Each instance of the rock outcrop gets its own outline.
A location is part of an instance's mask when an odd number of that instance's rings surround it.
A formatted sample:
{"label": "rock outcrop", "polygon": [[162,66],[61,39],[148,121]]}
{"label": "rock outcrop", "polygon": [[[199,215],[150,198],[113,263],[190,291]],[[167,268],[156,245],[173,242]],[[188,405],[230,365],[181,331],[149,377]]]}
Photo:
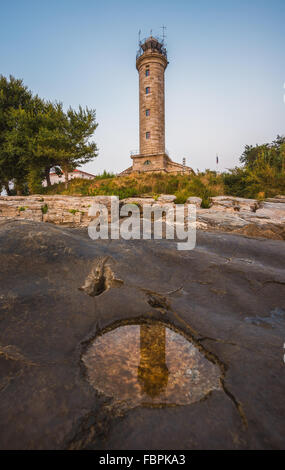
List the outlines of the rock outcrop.
{"label": "rock outcrop", "polygon": [[186,202],[188,204],[193,204],[198,208],[202,207],[201,206],[202,200],[200,197],[189,197]]}
{"label": "rock outcrop", "polygon": [[[188,198],[187,204],[195,204],[197,211],[197,228],[204,230],[217,230],[238,233],[249,236],[270,238],[280,240],[285,240],[285,196],[279,196],[263,201],[227,196],[211,197],[211,207],[207,209],[201,209],[201,198],[193,197]],[[0,220],[13,219],[22,219],[47,222],[74,227],[86,227],[96,215],[89,211],[93,203],[103,203],[110,212],[111,196],[80,197],[70,196],[36,196],[16,197],[0,197]],[[143,206],[151,204],[166,205],[170,208],[175,206],[175,195],[162,195],[158,198],[146,197],[138,197],[128,198],[120,201],[120,206],[126,203],[138,205],[142,214]]]}
{"label": "rock outcrop", "polygon": [[285,240],[285,197],[271,198],[270,200],[260,201],[252,199],[248,199],[226,196],[211,197],[212,203],[210,209],[198,210],[197,214],[198,227],[205,230],[213,229],[233,232],[256,237],[263,237],[281,240]]}
{"label": "rock outcrop", "polygon": [[[188,252],[177,251],[176,243],[168,240],[98,240],[94,242],[87,237],[86,230],[18,219],[0,222],[0,449],[145,449],[282,449],[284,445],[284,395],[285,279],[284,275],[285,255],[283,242],[271,240],[255,240],[230,234],[198,232],[196,249]],[[149,337],[148,327],[154,324],[157,335],[150,341],[164,341],[164,326],[173,336],[181,335],[180,350],[188,343],[187,355],[189,367],[181,377],[182,360],[173,370],[173,354],[167,350],[171,343],[165,344],[167,363],[165,369],[157,367],[157,387],[149,391],[147,407],[144,401],[144,389],[139,384],[150,379],[142,365],[152,360],[154,351],[144,344],[139,356],[140,341],[134,329],[142,326],[145,339]],[[131,385],[137,380],[136,405],[132,405],[132,393],[128,386],[128,362],[119,365],[123,375],[111,369],[119,338],[123,339],[126,324],[133,333],[134,342],[124,341],[130,353],[128,359],[138,371],[131,376]],[[117,379],[119,390],[101,384],[98,354]],[[91,348],[97,338],[112,337],[113,331],[114,343],[107,343],[107,358],[99,347],[94,361]],[[178,407],[170,388],[171,407],[163,403],[165,388],[176,383],[179,394]],[[209,364],[215,369],[215,384],[207,383]],[[151,406],[152,399],[157,404],[161,392],[161,406]],[[93,379],[87,366],[94,370]],[[160,356],[158,365],[166,356]],[[120,400],[125,395],[131,399]],[[178,388],[190,383],[190,387]]]}

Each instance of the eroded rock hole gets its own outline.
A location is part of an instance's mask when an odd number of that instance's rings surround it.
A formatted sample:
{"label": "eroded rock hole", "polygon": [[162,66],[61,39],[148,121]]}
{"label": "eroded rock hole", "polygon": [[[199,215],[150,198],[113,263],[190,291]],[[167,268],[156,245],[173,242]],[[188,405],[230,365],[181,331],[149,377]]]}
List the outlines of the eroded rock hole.
{"label": "eroded rock hole", "polygon": [[157,320],[143,324],[133,324],[120,326],[96,337],[87,349],[82,358],[87,371],[88,380],[95,389],[107,397],[111,397],[116,402],[125,402],[130,408],[140,404],[155,405],[184,405],[201,400],[211,391],[221,389],[220,377],[221,371],[219,366],[209,361],[196,346],[181,334]]}
{"label": "eroded rock hole", "polygon": [[167,301],[167,299],[161,296],[156,295],[152,294],[148,294],[147,299],[148,302],[150,306],[154,307],[152,308],[164,309],[168,310],[169,308],[169,304]]}
{"label": "eroded rock hole", "polygon": [[111,268],[110,264],[107,262],[111,260],[108,256],[103,258],[100,258],[96,261],[89,274],[85,280],[84,284],[78,289],[83,291],[87,294],[91,296],[99,296],[104,292],[112,287],[120,287],[124,282],[120,279],[116,278],[115,274]]}

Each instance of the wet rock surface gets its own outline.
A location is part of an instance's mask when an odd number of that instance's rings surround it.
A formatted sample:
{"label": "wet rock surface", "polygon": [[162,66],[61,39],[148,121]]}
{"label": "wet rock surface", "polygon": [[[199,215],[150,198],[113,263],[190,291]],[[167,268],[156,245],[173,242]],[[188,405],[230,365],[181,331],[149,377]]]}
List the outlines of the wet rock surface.
{"label": "wet rock surface", "polygon": [[[0,423],[0,449],[273,449],[284,448],[285,414],[284,391],[285,379],[284,350],[285,326],[285,258],[284,241],[258,240],[230,234],[198,232],[196,250],[178,252],[173,241],[125,241],[121,240],[91,241],[85,231],[22,220],[0,222]],[[138,345],[133,355],[139,375],[132,373],[130,382],[148,398],[132,404],[132,388],[123,397],[118,387],[116,398],[106,383],[102,388],[102,364],[92,358],[103,349],[91,350],[111,332],[115,335],[109,344],[116,352],[123,345],[132,360],[131,349]],[[180,374],[175,361],[175,348],[166,342],[175,334],[182,338],[181,350],[195,362]],[[132,326],[145,332],[139,337],[130,335],[130,342],[123,332]],[[194,401],[183,402],[185,380],[187,389],[194,394]],[[174,394],[168,387],[171,383],[179,385]],[[148,327],[158,327],[154,335],[149,333]],[[159,350],[165,340],[165,355]],[[161,393],[171,398],[161,402]],[[213,376],[210,384],[202,378]],[[201,393],[197,394],[199,384],[203,384]],[[157,347],[160,352],[152,356]]]}

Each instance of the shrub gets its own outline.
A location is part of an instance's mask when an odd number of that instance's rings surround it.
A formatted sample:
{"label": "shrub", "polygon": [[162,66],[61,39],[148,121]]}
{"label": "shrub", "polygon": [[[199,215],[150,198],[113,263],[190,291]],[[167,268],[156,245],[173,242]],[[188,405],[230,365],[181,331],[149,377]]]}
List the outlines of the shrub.
{"label": "shrub", "polygon": [[96,180],[103,179],[114,178],[116,175],[113,173],[107,172],[105,169],[102,174],[97,175],[95,178]]}
{"label": "shrub", "polygon": [[48,206],[49,205],[45,204],[41,207],[42,214],[46,214],[48,211]]}
{"label": "shrub", "polygon": [[259,198],[263,199],[267,197],[271,197],[281,193],[281,194],[285,192],[285,174],[279,173],[277,169],[272,167],[265,163],[266,164],[255,165],[255,168],[235,168],[224,174],[223,176],[225,188],[225,193],[234,196],[250,198]]}
{"label": "shrub", "polygon": [[184,189],[184,190],[177,191],[175,194],[176,197],[175,204],[184,204],[189,196],[187,190]]}
{"label": "shrub", "polygon": [[201,208],[205,208],[206,209],[210,207],[211,205],[211,201],[210,197],[206,196],[207,197],[202,198],[201,204]]}

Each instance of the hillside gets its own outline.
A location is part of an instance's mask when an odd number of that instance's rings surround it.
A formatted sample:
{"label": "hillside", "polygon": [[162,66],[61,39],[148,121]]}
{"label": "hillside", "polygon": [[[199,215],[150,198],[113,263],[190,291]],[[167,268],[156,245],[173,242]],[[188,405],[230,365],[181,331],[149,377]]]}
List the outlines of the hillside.
{"label": "hillside", "polygon": [[235,196],[261,199],[274,196],[285,193],[285,177],[281,174],[275,174],[271,169],[271,173],[259,174],[254,174],[247,169],[237,168],[226,173],[219,173],[212,171],[201,172],[195,175],[176,175],[157,173],[142,173],[119,177],[105,172],[101,175],[97,176],[94,180],[74,179],[68,183],[68,188],[65,188],[64,183],[57,184],[47,188],[42,189],[42,194],[82,195],[86,196],[107,195],[117,195],[121,199],[128,197],[152,195],[154,198],[162,194],[175,194],[177,203],[183,203],[191,196],[202,197],[202,207],[208,207],[209,203],[209,198],[218,195],[230,195]]}
{"label": "hillside", "polygon": [[176,202],[184,203],[189,196],[200,196],[207,205],[208,197],[224,193],[223,177],[212,172],[208,172],[197,176],[181,175],[170,175],[159,173],[155,174],[145,173],[127,176],[119,177],[112,175],[106,173],[91,180],[75,179],[69,182],[67,190],[64,186],[64,182],[42,190],[46,194],[85,195],[91,196],[100,195],[117,195],[121,199],[128,197],[147,195],[158,196],[161,194],[174,194],[177,198]]}

